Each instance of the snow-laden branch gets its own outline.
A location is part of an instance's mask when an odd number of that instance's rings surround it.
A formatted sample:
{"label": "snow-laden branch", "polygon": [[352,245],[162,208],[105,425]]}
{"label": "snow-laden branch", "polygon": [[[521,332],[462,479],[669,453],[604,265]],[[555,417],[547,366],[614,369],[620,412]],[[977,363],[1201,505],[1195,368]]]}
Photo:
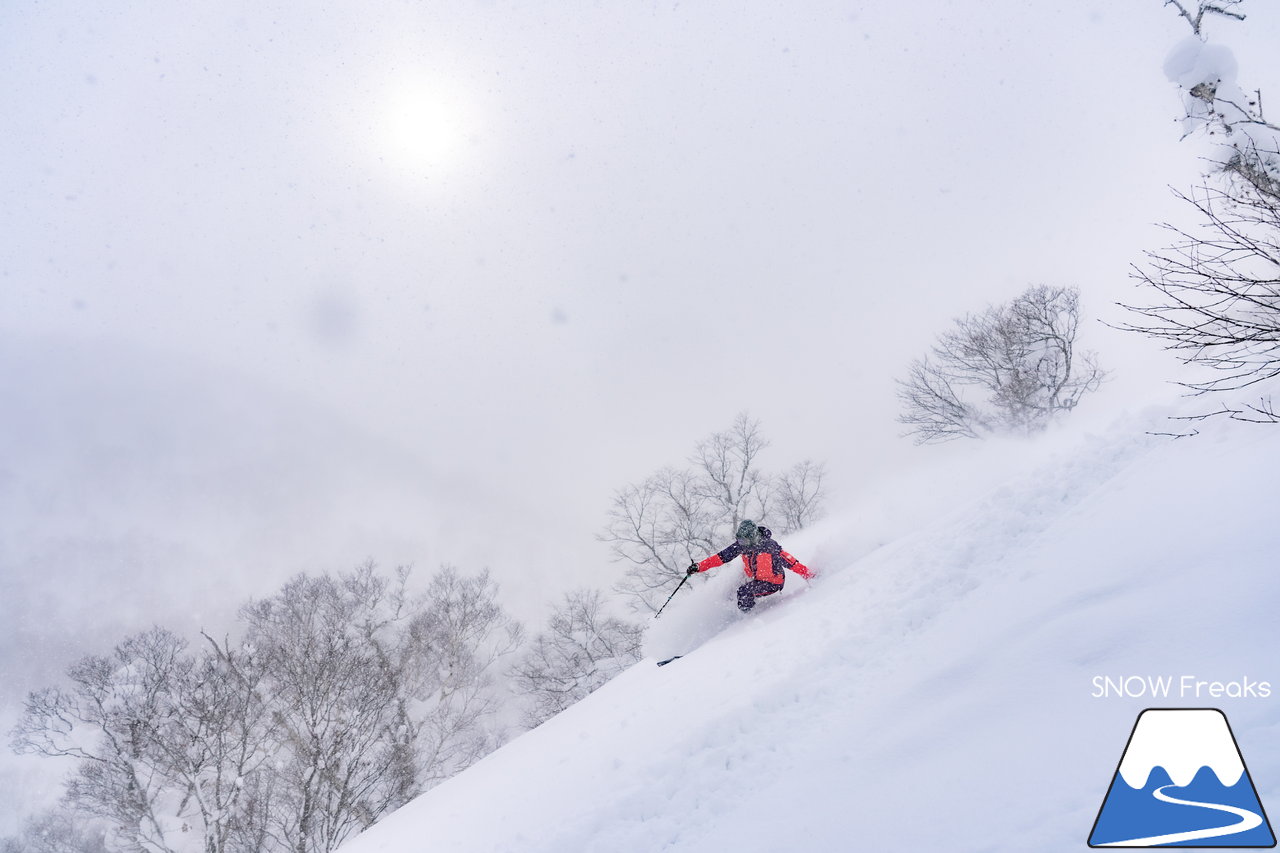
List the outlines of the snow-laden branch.
{"label": "snow-laden branch", "polygon": [[1178,0],[1166,0],[1189,24],[1193,34],[1174,46],[1166,58],[1163,69],[1168,79],[1179,87],[1184,98],[1183,138],[1200,133],[1209,137],[1214,144],[1213,157],[1221,169],[1245,179],[1265,193],[1280,197],[1280,127],[1265,119],[1261,90],[1247,91],[1238,81],[1239,67],[1234,55],[1227,46],[1207,41],[1203,26],[1205,16],[1215,15],[1243,21],[1245,16],[1238,8],[1244,0],[1220,0],[1216,2],[1203,2],[1193,11]]}

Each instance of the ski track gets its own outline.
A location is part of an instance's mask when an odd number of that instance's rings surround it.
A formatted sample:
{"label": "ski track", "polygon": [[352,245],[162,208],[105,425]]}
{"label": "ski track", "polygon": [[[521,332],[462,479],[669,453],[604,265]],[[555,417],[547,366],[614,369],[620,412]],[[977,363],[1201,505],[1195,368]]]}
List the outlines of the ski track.
{"label": "ski track", "polygon": [[1254,812],[1233,806],[1184,800],[1176,798],[1164,793],[1166,789],[1178,786],[1167,785],[1153,791],[1154,798],[1166,803],[1207,809],[1232,814],[1240,818],[1240,822],[1226,826],[1126,840],[1097,846],[1116,847],[1148,847],[1174,844],[1187,841],[1214,839],[1249,831],[1261,825],[1263,821],[1262,817]]}

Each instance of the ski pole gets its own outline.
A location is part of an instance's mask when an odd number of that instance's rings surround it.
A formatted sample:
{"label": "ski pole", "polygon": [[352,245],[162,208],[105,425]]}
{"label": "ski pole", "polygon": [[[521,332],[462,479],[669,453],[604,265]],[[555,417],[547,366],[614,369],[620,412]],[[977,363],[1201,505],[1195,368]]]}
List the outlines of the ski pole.
{"label": "ski pole", "polygon": [[655,614],[655,619],[657,618],[674,597],[677,592],[682,588],[692,575],[690,574],[686,574],[680,583],[659,610]]}

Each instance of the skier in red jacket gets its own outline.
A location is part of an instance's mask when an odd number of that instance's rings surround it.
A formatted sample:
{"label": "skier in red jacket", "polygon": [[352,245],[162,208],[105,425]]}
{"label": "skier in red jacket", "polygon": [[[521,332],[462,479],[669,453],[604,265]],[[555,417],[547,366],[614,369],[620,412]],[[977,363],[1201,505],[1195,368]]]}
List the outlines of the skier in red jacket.
{"label": "skier in red jacket", "polygon": [[697,563],[691,563],[686,572],[690,575],[723,565],[740,555],[748,581],[737,589],[737,603],[740,610],[747,612],[755,606],[755,600],[782,591],[785,580],[784,567],[807,579],[814,578],[813,572],[784,550],[772,537],[770,530],[748,519],[742,521],[737,529],[736,541],[721,551]]}

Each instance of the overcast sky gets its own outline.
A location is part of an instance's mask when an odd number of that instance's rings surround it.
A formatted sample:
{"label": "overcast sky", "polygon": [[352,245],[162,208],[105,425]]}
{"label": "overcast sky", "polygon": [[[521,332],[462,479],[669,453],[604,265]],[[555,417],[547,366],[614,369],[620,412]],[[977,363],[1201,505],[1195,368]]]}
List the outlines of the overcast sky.
{"label": "overcast sky", "polygon": [[[1158,0],[1141,2],[537,3],[481,2],[34,2],[11,0],[0,7],[0,382],[9,402],[0,451],[0,577],[12,608],[49,608],[60,615],[12,632],[0,650],[25,686],[97,626],[109,641],[153,618],[147,605],[222,590],[232,606],[302,568],[342,568],[367,555],[388,563],[490,565],[527,617],[573,582],[613,583],[598,533],[613,489],[685,457],[695,441],[747,410],[762,420],[777,468],[806,457],[827,461],[832,502],[849,501],[929,454],[899,437],[892,381],[951,319],[1038,283],[1080,286],[1089,318],[1116,317],[1112,302],[1133,296],[1127,267],[1162,239],[1151,223],[1182,215],[1167,189],[1194,181],[1204,145],[1177,139],[1179,102],[1160,65],[1187,27]],[[1245,86],[1280,87],[1278,9],[1259,1],[1244,24],[1222,21],[1210,30],[1236,50]],[[1141,343],[1090,322],[1085,337],[1116,377],[1099,398],[1109,407],[1145,398],[1164,363]]]}

